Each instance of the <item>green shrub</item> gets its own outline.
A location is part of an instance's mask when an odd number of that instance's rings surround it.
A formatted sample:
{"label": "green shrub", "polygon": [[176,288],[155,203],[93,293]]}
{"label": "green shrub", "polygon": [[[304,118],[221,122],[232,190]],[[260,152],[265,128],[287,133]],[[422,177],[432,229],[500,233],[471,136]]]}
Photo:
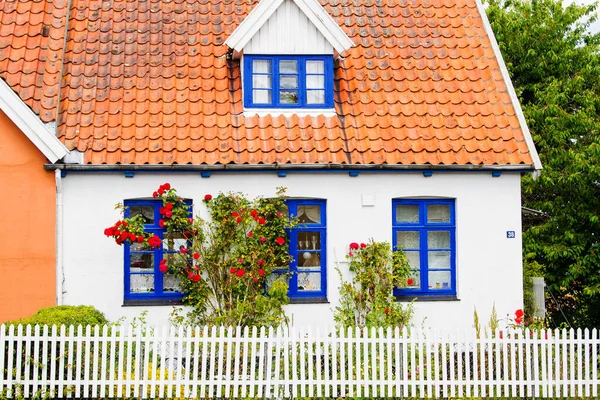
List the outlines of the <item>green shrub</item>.
{"label": "green shrub", "polygon": [[59,326],[63,324],[66,325],[103,325],[109,323],[103,313],[91,306],[55,306],[41,309],[32,316],[27,318],[6,322],[5,325],[16,325],[20,324],[25,325],[55,325]]}

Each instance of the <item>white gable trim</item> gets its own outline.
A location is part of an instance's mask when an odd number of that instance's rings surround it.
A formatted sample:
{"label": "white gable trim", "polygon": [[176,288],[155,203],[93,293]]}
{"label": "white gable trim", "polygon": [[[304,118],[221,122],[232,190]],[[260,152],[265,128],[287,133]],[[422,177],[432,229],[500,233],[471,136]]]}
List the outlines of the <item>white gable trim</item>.
{"label": "white gable trim", "polygon": [[491,42],[492,49],[499,64],[500,70],[509,95],[524,136],[524,138],[533,161],[534,170],[542,170],[542,164],[536,149],[518,98],[512,83],[511,79],[494,34],[481,0],[476,0],[477,7],[483,22],[484,28]]}
{"label": "white gable trim", "polygon": [[38,117],[20,98],[8,85],[4,80],[0,79],[0,108],[44,155],[51,163],[55,163],[69,153],[68,150],[44,124]]}
{"label": "white gable trim", "polygon": [[224,43],[235,51],[241,52],[244,47],[265,23],[275,12],[284,1],[293,1],[322,34],[338,53],[341,53],[355,45],[352,41],[332,18],[316,0],[261,0],[258,5],[254,8]]}

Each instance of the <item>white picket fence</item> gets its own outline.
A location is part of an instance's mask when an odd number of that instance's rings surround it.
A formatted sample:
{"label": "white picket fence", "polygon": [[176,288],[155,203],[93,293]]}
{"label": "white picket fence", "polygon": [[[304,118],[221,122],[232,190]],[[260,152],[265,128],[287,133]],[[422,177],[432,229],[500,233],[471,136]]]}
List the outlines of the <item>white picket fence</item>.
{"label": "white picket fence", "polygon": [[0,387],[5,395],[31,397],[35,395],[64,398],[111,398],[118,397],[153,398],[207,398],[380,397],[460,398],[465,397],[597,397],[599,382],[598,352],[600,343],[596,330],[528,332],[524,331],[483,332],[480,339],[473,332],[446,333],[383,329],[364,330],[358,329],[324,331],[305,329],[191,328],[89,327],[0,327]]}

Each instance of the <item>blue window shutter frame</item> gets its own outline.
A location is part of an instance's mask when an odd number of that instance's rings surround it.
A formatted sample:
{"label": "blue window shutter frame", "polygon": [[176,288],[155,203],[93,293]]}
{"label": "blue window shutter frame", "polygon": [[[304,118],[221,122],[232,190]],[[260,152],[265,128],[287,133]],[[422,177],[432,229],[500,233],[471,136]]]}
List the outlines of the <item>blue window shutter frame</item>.
{"label": "blue window shutter frame", "polygon": [[[179,292],[163,292],[163,274],[159,269],[160,261],[163,255],[163,251],[162,239],[167,230],[159,227],[158,222],[161,218],[159,210],[163,205],[162,200],[124,200],[125,208],[124,218],[130,218],[130,207],[137,206],[148,206],[153,207],[154,219],[154,224],[145,224],[144,232],[155,234],[161,238],[161,246],[147,251],[153,254],[154,293],[131,293],[131,270],[130,259],[131,252],[130,245],[126,243],[123,244],[124,248],[124,300],[178,300],[183,297],[183,293]],[[189,214],[192,215],[192,204],[191,200],[184,200],[189,207]]]}
{"label": "blue window shutter frame", "polygon": [[[333,55],[245,55],[243,63],[244,93],[244,106],[247,108],[265,108],[298,109],[325,109],[334,108],[333,83],[334,79],[333,64]],[[280,88],[279,75],[279,60],[294,60],[298,61],[298,104],[280,104],[278,93]],[[272,94],[271,103],[266,104],[260,103],[256,105],[253,101],[253,60],[267,60],[271,61],[271,88]],[[324,62],[324,80],[325,102],[321,104],[307,104],[306,93],[306,60],[316,60]]]}
{"label": "blue window shutter frame", "polygon": [[[289,290],[288,294],[289,298],[304,299],[318,298],[321,299],[327,297],[327,247],[326,200],[298,200],[288,199],[286,202],[288,206],[289,215],[298,216],[298,206],[305,205],[320,207],[321,223],[300,224],[289,230],[289,239],[290,243],[289,250],[293,258],[290,268],[291,276],[289,282]],[[318,270],[314,269],[312,272],[321,274],[321,290],[298,290],[298,263],[305,249],[298,249],[298,234],[302,232],[318,232],[320,235],[320,265]]]}
{"label": "blue window shutter frame", "polygon": [[[430,297],[441,296],[456,295],[456,234],[455,201],[451,199],[394,199],[392,202],[392,241],[394,244],[393,248],[397,251],[397,232],[406,231],[419,231],[419,248],[413,250],[419,250],[420,258],[420,287],[416,288],[398,288],[394,289],[394,295],[401,296]],[[449,271],[451,287],[447,289],[431,287],[428,276],[429,266],[428,255],[430,251],[428,248],[428,232],[434,231],[445,231],[450,233],[450,248],[435,248],[436,251],[450,251],[450,269],[441,269],[441,271]],[[396,213],[396,205],[414,205],[418,206],[419,223],[397,222]],[[450,222],[427,222],[427,205],[449,205]]]}

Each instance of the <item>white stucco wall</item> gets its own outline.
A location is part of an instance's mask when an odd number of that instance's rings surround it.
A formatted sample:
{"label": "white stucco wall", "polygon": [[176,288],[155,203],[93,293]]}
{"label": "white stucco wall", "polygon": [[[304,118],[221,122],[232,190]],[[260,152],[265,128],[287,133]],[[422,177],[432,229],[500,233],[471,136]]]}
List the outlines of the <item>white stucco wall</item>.
{"label": "white stucco wall", "polygon": [[[470,327],[473,323],[473,311],[476,306],[482,321],[486,322],[494,304],[501,319],[522,306],[520,190],[519,173],[504,173],[499,177],[492,177],[490,173],[459,173],[437,172],[430,177],[414,172],[362,173],[357,177],[349,177],[348,173],[311,173],[289,172],[286,178],[277,177],[276,173],[213,173],[210,178],[201,178],[200,173],[136,173],[134,178],[125,178],[122,173],[91,173],[71,172],[63,179],[64,201],[64,304],[91,304],[105,313],[109,319],[131,318],[148,309],[148,321],[153,324],[164,324],[173,307],[123,307],[123,249],[103,235],[103,230],[114,223],[119,216],[113,205],[129,198],[147,197],[162,183],[169,182],[184,197],[194,199],[195,212],[205,212],[202,199],[206,193],[238,191],[252,197],[274,195],[277,186],[285,186],[290,197],[322,198],[327,200],[327,271],[329,304],[289,305],[287,310],[294,325],[329,325],[333,323],[331,310],[338,300],[339,279],[335,267],[336,262],[347,269],[344,256],[351,242],[365,242],[372,238],[378,241],[392,241],[392,199],[402,197],[440,197],[456,199],[457,301],[416,302],[413,325],[440,328]],[[374,194],[375,206],[361,206],[362,194]],[[516,239],[507,239],[507,231],[516,231]]]}

